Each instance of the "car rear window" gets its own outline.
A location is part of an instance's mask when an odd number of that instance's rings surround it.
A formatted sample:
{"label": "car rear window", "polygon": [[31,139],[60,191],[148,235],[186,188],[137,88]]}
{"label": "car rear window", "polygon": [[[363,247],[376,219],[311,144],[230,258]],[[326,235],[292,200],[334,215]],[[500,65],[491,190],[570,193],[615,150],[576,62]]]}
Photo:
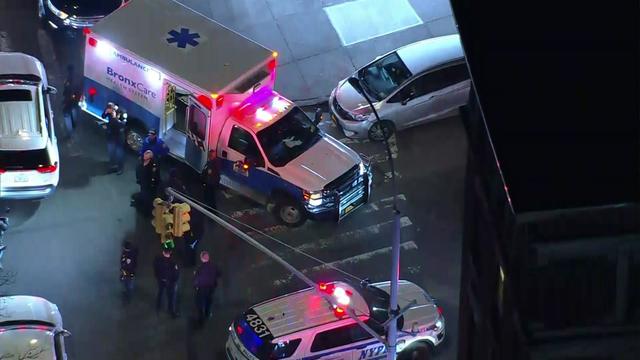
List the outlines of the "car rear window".
{"label": "car rear window", "polygon": [[48,151],[45,149],[39,149],[35,150],[15,151],[0,150],[0,169],[7,170],[29,170],[36,169],[39,167],[48,166],[52,165],[51,162]]}
{"label": "car rear window", "polygon": [[0,102],[28,101],[32,101],[33,100],[32,96],[31,91],[23,89],[11,89],[9,90],[0,90]]}

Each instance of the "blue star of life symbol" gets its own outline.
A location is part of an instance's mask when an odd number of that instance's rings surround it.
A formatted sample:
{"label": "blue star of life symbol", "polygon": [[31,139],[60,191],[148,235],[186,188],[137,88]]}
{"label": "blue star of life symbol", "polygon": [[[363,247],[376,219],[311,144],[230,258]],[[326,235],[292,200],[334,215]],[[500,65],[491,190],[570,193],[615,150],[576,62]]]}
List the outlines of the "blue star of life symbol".
{"label": "blue star of life symbol", "polygon": [[171,36],[165,40],[169,43],[177,43],[177,47],[184,49],[189,45],[195,47],[200,43],[194,39],[200,38],[200,35],[197,33],[190,33],[190,30],[186,28],[181,28],[179,32],[175,30],[172,30],[167,33]]}

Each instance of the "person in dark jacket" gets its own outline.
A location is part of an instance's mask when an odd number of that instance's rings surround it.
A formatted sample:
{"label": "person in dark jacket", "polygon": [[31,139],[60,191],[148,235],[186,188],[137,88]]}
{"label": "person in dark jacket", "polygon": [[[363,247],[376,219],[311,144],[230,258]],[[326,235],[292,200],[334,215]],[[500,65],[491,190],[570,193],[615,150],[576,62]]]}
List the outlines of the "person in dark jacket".
{"label": "person in dark jacket", "polygon": [[133,292],[135,275],[137,264],[137,258],[138,252],[129,241],[125,241],[123,244],[120,261],[120,279],[124,289],[124,298],[125,302],[130,302]]}
{"label": "person in dark jacket", "polygon": [[148,136],[144,140],[141,148],[139,154],[141,157],[147,150],[151,150],[153,152],[157,162],[160,162],[161,159],[168,154],[169,150],[168,146],[164,142],[164,141],[157,136],[156,130],[152,129],[148,131]]}
{"label": "person in dark jacket", "polygon": [[108,152],[111,166],[110,168],[111,172],[115,172],[119,175],[123,174],[124,158],[124,132],[126,123],[126,119],[123,119],[121,115],[123,113],[118,111],[118,107],[112,103],[108,103],[107,107],[103,113],[103,118],[107,119],[106,130]]}
{"label": "person in dark jacket", "polygon": [[206,319],[211,316],[211,309],[213,294],[217,285],[217,280],[220,276],[220,271],[214,263],[210,261],[210,257],[208,251],[202,251],[200,254],[201,263],[194,272],[194,285],[197,311],[199,324],[203,324]]}
{"label": "person in dark jacket", "polygon": [[140,187],[140,192],[134,195],[132,199],[132,206],[134,206],[145,214],[149,215],[152,207],[153,199],[156,196],[160,181],[160,171],[154,159],[153,151],[147,150],[144,154],[142,159],[136,170],[137,181]]}
{"label": "person in dark jacket", "polygon": [[65,137],[69,146],[73,141],[73,135],[75,132],[76,125],[75,121],[75,117],[77,110],[79,96],[78,95],[78,90],[74,83],[74,69],[72,65],[67,66],[67,76],[64,83],[63,96],[63,116],[65,128]]}
{"label": "person in dark jacket", "polygon": [[177,264],[173,259],[171,250],[164,248],[162,254],[157,256],[154,261],[154,274],[158,285],[158,289],[156,299],[156,311],[159,312],[162,305],[162,298],[165,292],[166,294],[168,305],[168,311],[173,317],[177,317],[178,315],[176,304],[178,280],[179,280],[179,268]]}
{"label": "person in dark jacket", "polygon": [[208,155],[208,160],[206,165],[203,171],[203,178],[202,180],[204,188],[204,200],[206,204],[215,209],[216,207],[216,192],[218,191],[220,179],[220,169],[219,160],[216,155],[216,150],[209,150]]}

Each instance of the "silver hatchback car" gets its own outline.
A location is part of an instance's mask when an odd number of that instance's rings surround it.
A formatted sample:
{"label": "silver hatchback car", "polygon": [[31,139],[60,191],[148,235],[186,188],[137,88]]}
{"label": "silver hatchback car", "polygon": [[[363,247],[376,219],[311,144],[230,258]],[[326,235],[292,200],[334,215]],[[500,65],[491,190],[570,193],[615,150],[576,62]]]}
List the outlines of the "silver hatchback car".
{"label": "silver hatchback car", "polygon": [[[357,78],[363,89],[355,89],[347,79],[340,81],[331,94],[329,102],[332,118],[347,136],[353,138],[368,138],[379,141],[399,130],[451,115],[467,102],[470,85],[469,76],[459,35],[449,35],[424,40],[405,46],[379,57],[356,72],[352,77]],[[363,96],[359,91],[364,91],[372,101],[382,121],[378,125],[370,107]]]}

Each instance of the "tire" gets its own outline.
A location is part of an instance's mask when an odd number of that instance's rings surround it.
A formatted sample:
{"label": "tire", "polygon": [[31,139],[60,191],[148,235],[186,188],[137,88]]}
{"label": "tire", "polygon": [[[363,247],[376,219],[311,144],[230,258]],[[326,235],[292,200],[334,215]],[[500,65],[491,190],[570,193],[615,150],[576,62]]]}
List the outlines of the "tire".
{"label": "tire", "polygon": [[274,213],[279,222],[287,226],[292,227],[298,227],[302,225],[306,220],[306,216],[304,208],[297,202],[293,200],[285,198],[281,198],[275,202],[275,206],[273,207]]}
{"label": "tire", "polygon": [[146,131],[141,125],[134,124],[126,127],[125,132],[125,141],[128,149],[136,153],[137,154],[141,148],[143,142],[146,135]]}
{"label": "tire", "polygon": [[397,358],[399,360],[429,360],[434,358],[433,346],[429,343],[425,341],[420,341],[410,345],[400,353]]}
{"label": "tire", "polygon": [[376,122],[370,127],[368,132],[368,136],[371,141],[380,142],[388,139],[393,135],[395,131],[395,127],[394,123],[388,120],[381,120],[380,122]]}

